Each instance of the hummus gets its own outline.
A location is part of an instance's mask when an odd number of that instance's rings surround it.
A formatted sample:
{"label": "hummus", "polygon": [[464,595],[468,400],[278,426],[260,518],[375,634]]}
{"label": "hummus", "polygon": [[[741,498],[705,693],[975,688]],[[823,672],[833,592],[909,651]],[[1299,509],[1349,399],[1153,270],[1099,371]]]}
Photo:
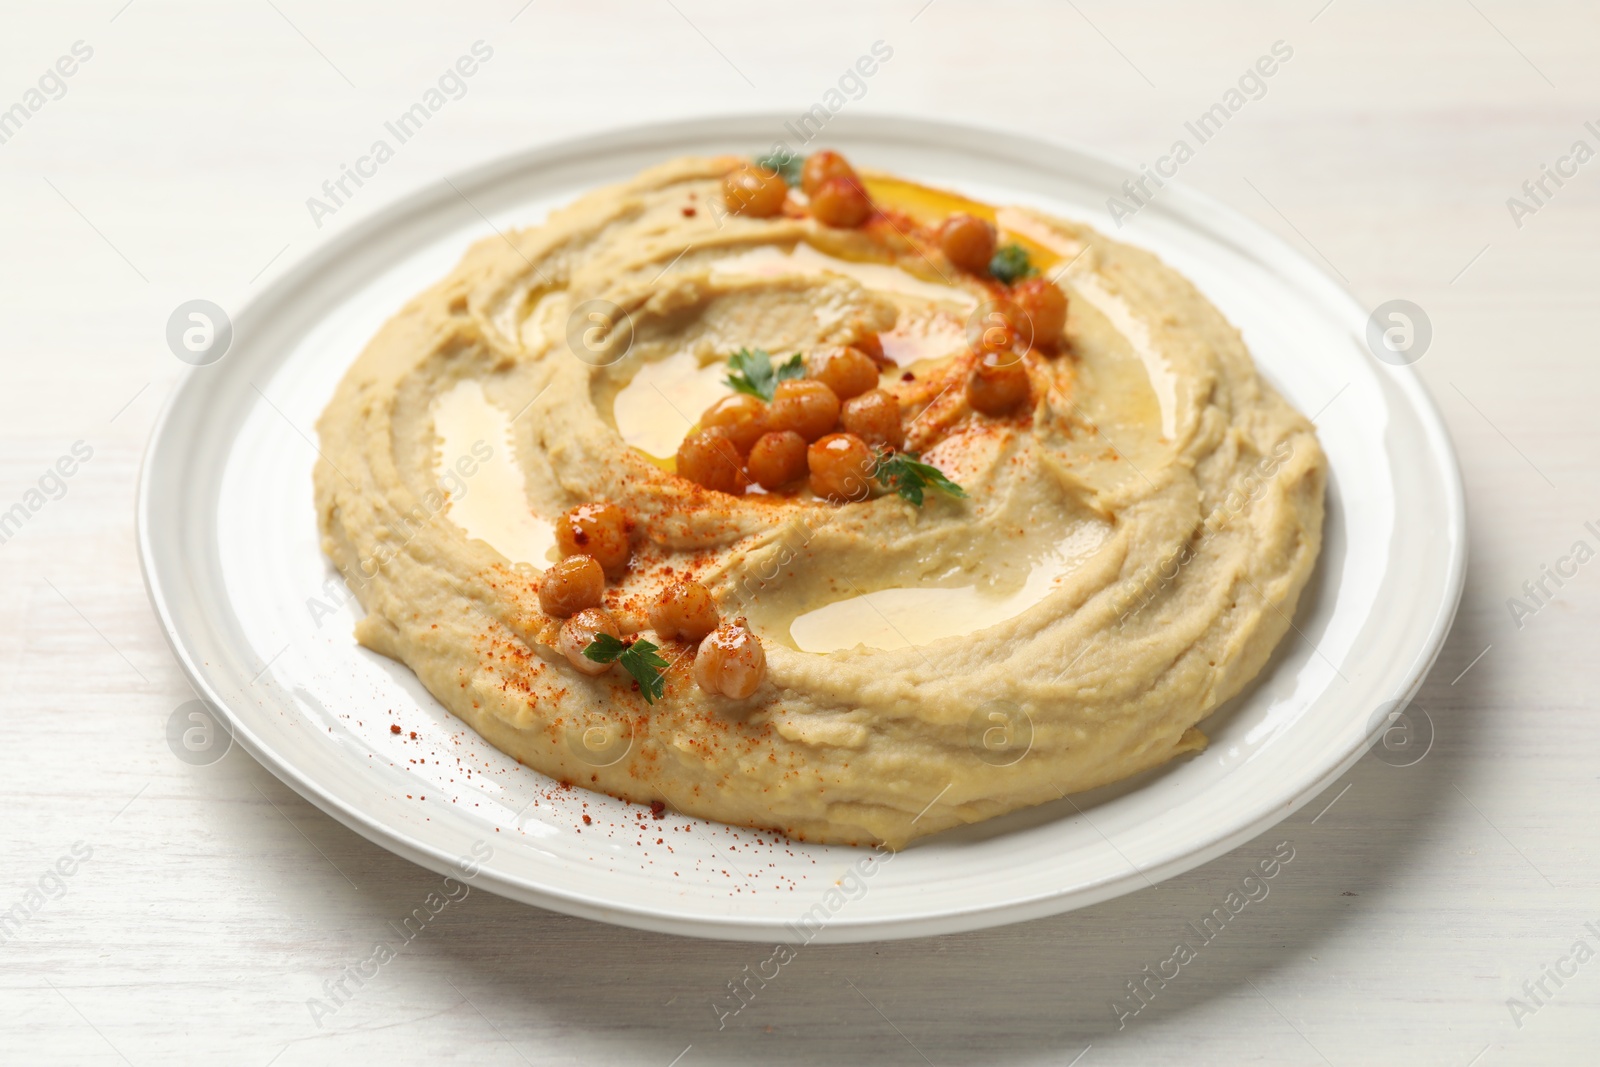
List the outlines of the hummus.
{"label": "hummus", "polygon": [[[1258,673],[1287,629],[1320,547],[1326,463],[1311,425],[1260,378],[1240,335],[1192,285],[1152,255],[1031,210],[991,207],[886,175],[863,172],[874,214],[860,226],[823,226],[797,190],[766,218],[729,212],[722,183],[745,159],[676,159],[579,200],[538,226],[479,241],[451,274],[400,309],[353,364],[322,416],[315,492],[324,549],[360,599],[359,642],[406,665],[449,710],[519,762],[565,782],[727,823],[779,830],[802,840],[899,848],[915,838],[1113,782],[1205,746],[1197,724]],[[705,408],[728,394],[729,354],[758,347],[780,356],[848,343],[870,348],[905,417],[905,449],[953,480],[966,495],[930,491],[920,505],[882,487],[842,503],[805,490],[716,492],[677,475],[673,457]],[[1056,351],[1027,352],[1028,402],[1005,418],[974,412],[960,385],[1001,281],[957,269],[924,239],[953,211],[981,217],[1067,296],[1068,319]],[[663,696],[651,702],[624,670],[577,671],[557,647],[561,620],[541,609],[540,578],[560,557],[553,526],[568,509],[597,501],[623,509],[633,550],[622,574],[608,573],[603,603],[622,635],[647,638],[667,663]],[[694,684],[695,645],[653,632],[650,606],[671,581],[704,585],[724,621],[742,616],[766,653],[763,679],[750,697],[735,700]]]}

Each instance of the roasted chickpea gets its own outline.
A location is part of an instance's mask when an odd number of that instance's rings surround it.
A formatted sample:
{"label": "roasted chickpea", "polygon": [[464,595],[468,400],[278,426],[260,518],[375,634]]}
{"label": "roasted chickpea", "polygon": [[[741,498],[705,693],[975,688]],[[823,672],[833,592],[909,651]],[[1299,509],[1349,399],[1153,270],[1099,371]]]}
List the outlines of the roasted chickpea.
{"label": "roasted chickpea", "polygon": [[748,461],[748,470],[750,478],[765,489],[772,490],[804,477],[807,472],[807,442],[800,434],[792,431],[778,431],[764,434],[751,450]]}
{"label": "roasted chickpea", "polygon": [[869,445],[880,445],[897,450],[904,446],[904,432],[901,421],[900,403],[897,397],[881,389],[873,389],[847,401],[842,407],[840,421],[844,430],[859,437]]}
{"label": "roasted chickpea", "polygon": [[626,515],[621,508],[611,504],[584,504],[567,511],[556,524],[556,534],[559,551],[563,557],[586,555],[592,557],[609,576],[616,577],[626,569],[631,553]]}
{"label": "roasted chickpea", "polygon": [[582,554],[569,556],[547,569],[540,582],[538,594],[542,610],[551,615],[565,617],[600,604],[604,592],[605,580],[603,569],[594,558]]}
{"label": "roasted chickpea", "polygon": [[766,657],[760,641],[749,629],[744,619],[740,618],[731,624],[721,626],[704,638],[699,647],[692,668],[693,676],[700,687],[709,693],[735,699],[744,699],[754,694],[764,679],[766,668]]}
{"label": "roasted chickpea", "polygon": [[863,335],[852,342],[851,346],[865,354],[876,364],[880,367],[892,365],[886,356],[880,335],[875,333]]}
{"label": "roasted chickpea", "polygon": [[773,431],[793,431],[809,442],[819,438],[833,429],[838,419],[840,408],[839,397],[822,381],[801,379],[781,382],[775,388],[774,399],[768,410],[768,430]]}
{"label": "roasted chickpea", "polygon": [[1011,300],[1031,321],[1033,340],[1040,345],[1053,348],[1061,341],[1066,324],[1068,304],[1066,294],[1056,285],[1043,277],[1034,277],[1018,282],[1010,292]]}
{"label": "roasted chickpea", "polygon": [[589,608],[574,615],[562,624],[555,646],[574,668],[584,674],[592,676],[602,674],[610,668],[611,664],[597,662],[586,657],[583,653],[601,633],[616,638],[621,637],[617,623],[609,613],[599,608]]}
{"label": "roasted chickpea", "polygon": [[690,435],[680,444],[676,459],[676,470],[679,475],[708,489],[736,495],[743,492],[745,483],[739,451],[724,427],[713,427]]}
{"label": "roasted chickpea", "polygon": [[1000,416],[1010,413],[1028,400],[1030,393],[1030,383],[1024,363],[1013,353],[984,353],[974,365],[967,380],[966,389],[968,403],[976,411],[989,416]]}
{"label": "roasted chickpea", "polygon": [[839,228],[854,228],[860,226],[871,214],[872,206],[865,190],[856,180],[847,178],[833,178],[824,182],[810,198],[809,211],[813,218],[827,226]]}
{"label": "roasted chickpea", "polygon": [[953,265],[962,270],[981,275],[987,274],[989,264],[995,252],[997,237],[995,226],[983,219],[966,213],[957,213],[948,217],[939,230],[940,248]]}
{"label": "roasted chickpea", "polygon": [[877,386],[879,379],[879,367],[867,354],[855,347],[842,346],[815,353],[810,361],[810,377],[827,385],[840,400],[847,400]]}
{"label": "roasted chickpea", "polygon": [[788,193],[788,186],[782,177],[775,172],[749,163],[728,173],[723,180],[723,195],[725,204],[731,212],[755,217],[770,217],[781,212]]}
{"label": "roasted chickpea", "polygon": [[669,584],[650,609],[649,617],[652,628],[664,638],[698,641],[717,628],[719,621],[719,615],[711,594],[703,585],[692,581],[679,581]]}
{"label": "roasted chickpea", "polygon": [[835,178],[845,178],[858,181],[858,176],[852,167],[841,154],[831,150],[820,150],[807,157],[802,167],[801,187],[808,197],[814,196],[817,191],[827,180]]}
{"label": "roasted chickpea", "polygon": [[871,448],[859,437],[849,433],[836,433],[827,436],[809,446],[807,453],[811,489],[816,494],[838,502],[863,499],[870,493],[870,479],[876,464]]}
{"label": "roasted chickpea", "polygon": [[736,393],[721,399],[707,409],[700,419],[700,428],[722,427],[728,431],[728,436],[741,453],[746,453],[767,429],[767,404],[758,397],[742,393]]}

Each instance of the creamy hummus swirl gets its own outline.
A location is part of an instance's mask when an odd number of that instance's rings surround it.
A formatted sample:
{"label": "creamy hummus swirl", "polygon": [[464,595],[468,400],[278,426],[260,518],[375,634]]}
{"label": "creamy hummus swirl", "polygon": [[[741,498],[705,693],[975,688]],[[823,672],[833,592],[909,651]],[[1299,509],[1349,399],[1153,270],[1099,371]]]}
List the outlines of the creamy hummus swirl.
{"label": "creamy hummus swirl", "polygon": [[[887,225],[835,230],[803,217],[747,218],[720,210],[720,180],[740,159],[679,159],[581,199],[538,226],[479,241],[450,275],[409,302],[377,334],[346,375],[321,418],[315,490],[324,548],[365,609],[355,635],[367,647],[405,663],[448,709],[523,764],[565,782],[727,823],[775,829],[805,840],[900,847],[917,837],[1110,783],[1205,745],[1196,724],[1253,678],[1285,633],[1320,547],[1326,463],[1311,425],[1260,378],[1237,330],[1185,280],[1152,255],[1033,211],[986,208],[884,175],[867,175],[868,191],[910,220],[981,207],[1061,286],[1070,308],[1062,354],[1030,361],[1032,406],[1016,419],[976,417],[960,397],[965,327],[990,293]],[[839,504],[801,492],[725,495],[674,475],[671,449],[718,394],[729,353],[756,345],[780,355],[876,333],[894,364],[882,377],[907,411],[908,445],[966,489],[965,500],[932,494],[920,508],[891,493]],[[691,578],[711,589],[723,619],[744,616],[767,650],[766,680],[744,701],[709,695],[688,678],[694,647],[656,638],[671,667],[663,700],[648,706],[627,674],[580,675],[553,646],[559,621],[540,611],[538,577],[554,561],[548,525],[570,507],[597,500],[624,507],[632,524],[633,562],[605,596],[624,633],[649,631],[648,606],[670,580]]]}

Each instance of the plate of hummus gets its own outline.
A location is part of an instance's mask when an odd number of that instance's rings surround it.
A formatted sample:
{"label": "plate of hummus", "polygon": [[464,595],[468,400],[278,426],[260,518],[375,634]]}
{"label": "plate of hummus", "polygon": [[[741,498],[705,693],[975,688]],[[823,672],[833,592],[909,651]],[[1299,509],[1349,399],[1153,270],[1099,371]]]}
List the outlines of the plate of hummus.
{"label": "plate of hummus", "polygon": [[795,945],[946,933],[1051,914],[1154,884],[1262,834],[1345,772],[1422,683],[1454,618],[1466,556],[1461,482],[1444,428],[1413,371],[1367,349],[1367,311],[1293,248],[1214,201],[1169,184],[1130,218],[1107,202],[1129,171],[1091,153],[986,130],[902,118],[838,116],[821,144],[789,145],[781,116],[745,116],[626,130],[522,154],[457,175],[341,232],[233,317],[226,353],[189,371],[158,424],[142,473],[138,532],[147,585],[178,659],[226,732],[299,793],[353,830],[422,865],[501,894],[575,915],[667,932]]}

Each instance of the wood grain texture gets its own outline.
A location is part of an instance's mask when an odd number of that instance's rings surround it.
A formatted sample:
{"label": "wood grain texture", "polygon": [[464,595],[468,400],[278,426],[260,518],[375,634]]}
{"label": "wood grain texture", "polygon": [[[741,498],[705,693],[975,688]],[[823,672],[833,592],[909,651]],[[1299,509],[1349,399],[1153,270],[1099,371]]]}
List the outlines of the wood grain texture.
{"label": "wood grain texture", "polygon": [[[0,109],[15,103],[79,40],[94,53],[0,149],[2,332],[0,512],[19,500],[79,440],[94,453],[0,550],[0,852],[0,912],[44,881],[51,894],[0,951],[0,1061],[23,1063],[809,1064],[1565,1064],[1593,1062],[1600,1037],[1600,962],[1588,961],[1519,1020],[1506,1005],[1600,921],[1600,861],[1596,859],[1600,564],[1585,567],[1519,629],[1505,603],[1600,518],[1596,358],[1600,161],[1588,163],[1517,226],[1505,201],[1600,123],[1600,14],[1588,5],[1480,0],[1390,6],[1367,0],[1118,6],[1105,3],[814,2],[776,22],[719,2],[232,4],[109,1],[8,7],[0,34]],[[1437,731],[1428,757],[1404,769],[1368,757],[1322,798],[1260,839],[1162,886],[1069,915],[985,932],[877,945],[808,948],[720,1031],[711,1003],[764,948],[643,934],[541,912],[478,892],[447,909],[335,1015],[315,1021],[306,1006],[440,881],[325,819],[239,751],[201,768],[174,759],[163,731],[189,693],[146,604],[130,521],[140,453],[161,401],[186,373],[162,342],[170,310],[196,296],[231,307],[354,220],[460,165],[610,125],[734,110],[806,110],[878,39],[895,50],[854,108],[941,116],[1080,142],[1136,162],[1152,160],[1278,39],[1295,50],[1267,88],[1196,154],[1181,176],[1295,242],[1370,305],[1403,296],[1428,310],[1435,340],[1419,366],[1454,434],[1467,479],[1473,558],[1459,622],[1419,700]],[[304,202],[477,39],[496,51],[467,90],[332,218],[315,227]],[[1109,1004],[1281,840],[1296,858],[1121,1030]],[[46,873],[79,842],[91,853],[69,877]]]}

